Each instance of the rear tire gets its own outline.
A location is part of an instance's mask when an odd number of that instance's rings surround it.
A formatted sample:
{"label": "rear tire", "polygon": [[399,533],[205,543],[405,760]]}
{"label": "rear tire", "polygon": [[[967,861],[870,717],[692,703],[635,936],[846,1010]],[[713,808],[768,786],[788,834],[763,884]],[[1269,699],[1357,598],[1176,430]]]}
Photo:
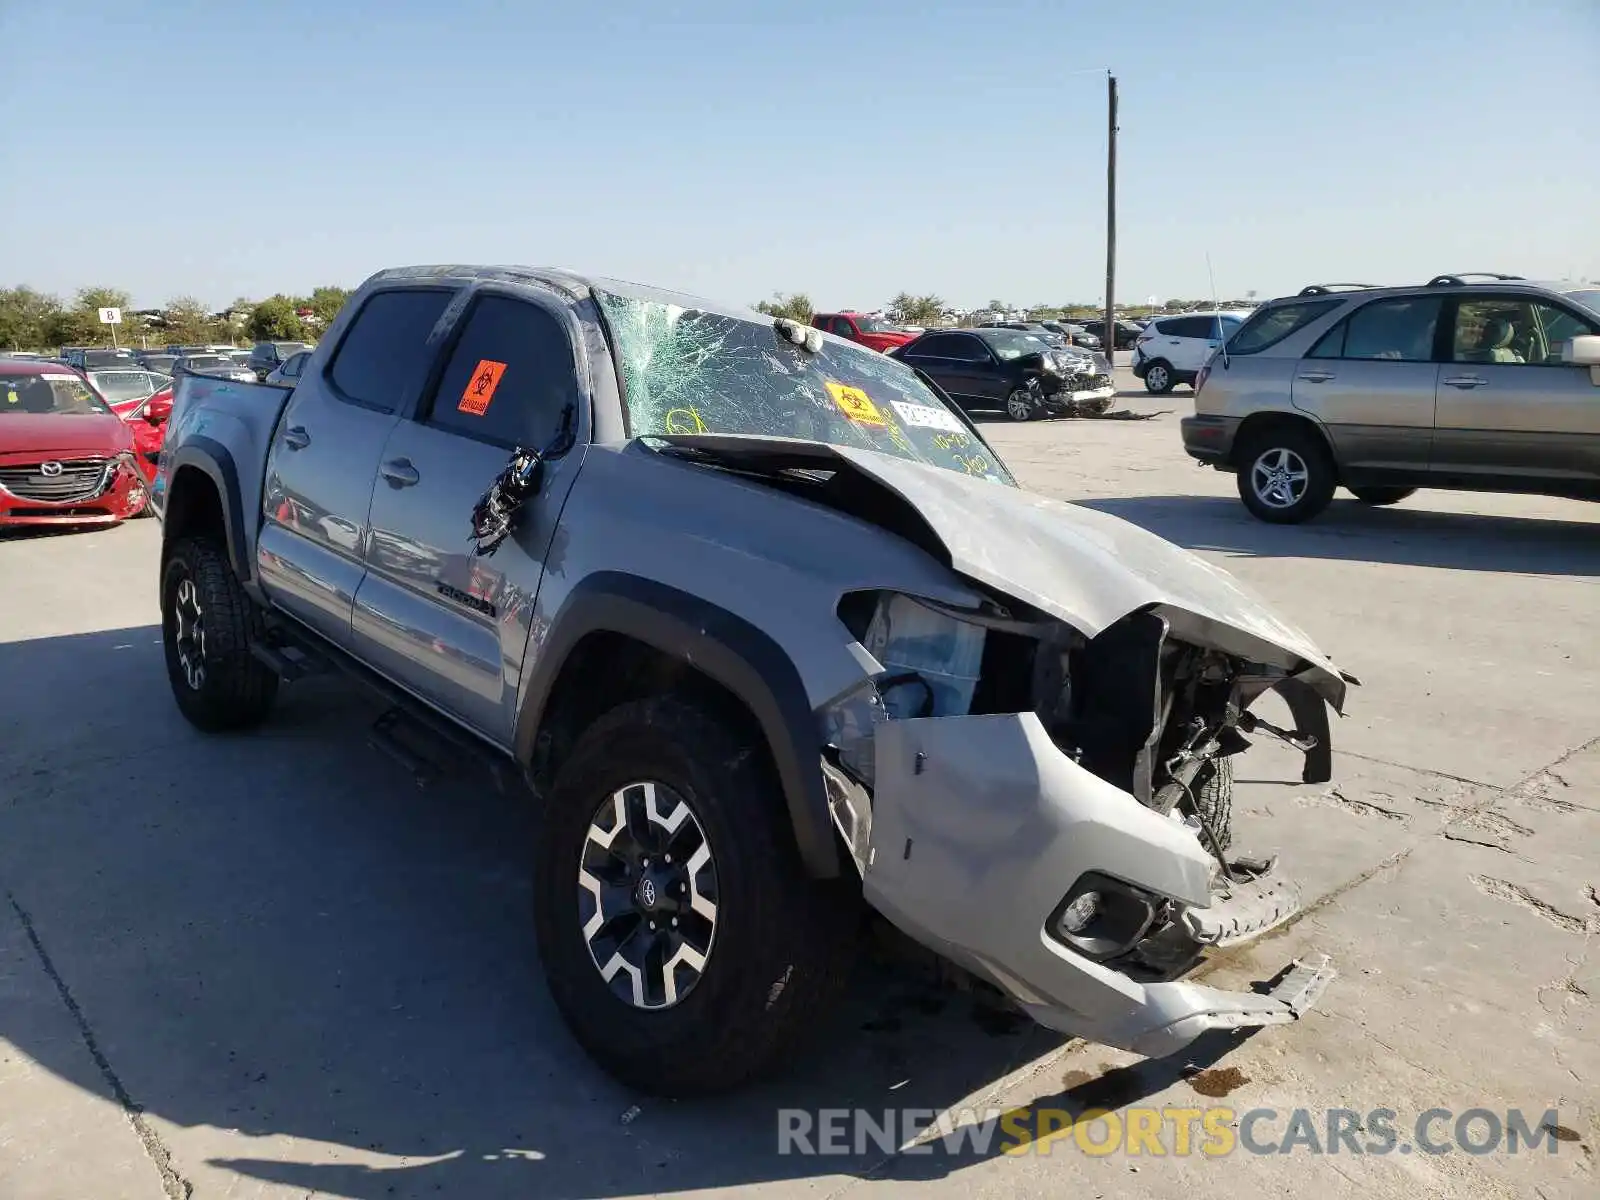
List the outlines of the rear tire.
{"label": "rear tire", "polygon": [[244,592],[224,551],[209,539],[191,538],[179,541],[170,549],[162,576],[161,603],[163,645],[169,679],[179,710],[194,726],[208,732],[242,729],[259,724],[271,711],[279,684],[278,675],[252,655],[249,644],[262,633],[260,612]]}
{"label": "rear tire", "polygon": [[1160,395],[1170,393],[1176,384],[1175,375],[1170,365],[1164,360],[1154,360],[1147,366],[1143,381],[1148,392]]}
{"label": "rear tire", "polygon": [[1414,494],[1417,488],[1389,487],[1364,487],[1350,489],[1357,499],[1365,504],[1373,506],[1386,506],[1398,503]]}
{"label": "rear tire", "polygon": [[1309,520],[1322,512],[1330,502],[1338,482],[1334,463],[1319,433],[1302,424],[1280,424],[1250,437],[1237,459],[1237,489],[1242,502],[1259,519],[1270,523],[1293,524]]}
{"label": "rear tire", "polygon": [[[534,863],[535,927],[550,993],[577,1041],[611,1076],[640,1091],[673,1097],[731,1089],[773,1068],[804,1041],[847,978],[860,918],[859,892],[840,881],[811,879],[802,866],[780,790],[760,737],[673,695],[621,704],[588,728],[559,769],[544,810]],[[689,946],[698,962],[683,960],[682,947]],[[679,847],[677,863],[662,849]]]}

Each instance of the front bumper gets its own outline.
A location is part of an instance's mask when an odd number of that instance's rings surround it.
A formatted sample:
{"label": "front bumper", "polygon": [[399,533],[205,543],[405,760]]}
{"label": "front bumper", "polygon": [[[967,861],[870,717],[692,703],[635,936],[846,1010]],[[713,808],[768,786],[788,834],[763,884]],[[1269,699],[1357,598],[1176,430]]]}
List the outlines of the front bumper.
{"label": "front bumper", "polygon": [[1334,974],[1326,964],[1296,964],[1269,994],[1230,992],[1133,969],[1124,950],[1098,960],[1067,945],[1049,927],[1064,898],[1084,876],[1101,876],[1131,887],[1155,900],[1167,916],[1138,935],[1144,944],[1160,934],[1170,961],[1187,970],[1203,948],[1247,939],[1293,916],[1299,898],[1276,884],[1238,889],[1231,897],[1213,894],[1214,862],[1187,824],[1153,810],[1079,766],[1057,748],[1035,714],[889,720],[876,727],[869,842],[863,875],[866,900],[914,939],[1001,988],[1039,1024],[1151,1057],[1174,1052],[1207,1030],[1282,1023],[1304,1015]]}
{"label": "front bumper", "polygon": [[1198,414],[1180,419],[1180,429],[1185,453],[1200,462],[1219,467],[1230,465],[1234,440],[1241,421],[1238,417]]}
{"label": "front bumper", "polygon": [[116,524],[142,513],[149,500],[148,481],[139,469],[114,464],[108,468],[106,483],[93,494],[60,501],[43,500],[15,494],[0,486],[0,528],[47,526],[100,526]]}

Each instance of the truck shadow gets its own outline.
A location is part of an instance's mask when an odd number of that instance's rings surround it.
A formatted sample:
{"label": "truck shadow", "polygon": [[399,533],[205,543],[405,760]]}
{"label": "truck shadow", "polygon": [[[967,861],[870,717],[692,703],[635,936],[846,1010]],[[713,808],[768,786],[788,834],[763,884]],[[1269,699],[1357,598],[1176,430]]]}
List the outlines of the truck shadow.
{"label": "truck shadow", "polygon": [[[399,768],[361,743],[376,709],[342,682],[312,679],[287,690],[271,723],[254,734],[205,738],[183,723],[168,697],[157,628],[149,627],[0,644],[0,677],[72,681],[37,693],[0,749],[0,945],[14,978],[40,980],[26,1003],[0,1005],[0,1039],[46,1070],[117,1106],[120,1091],[161,1131],[176,1170],[206,1195],[247,1177],[305,1191],[374,1200],[401,1195],[602,1197],[901,1172],[927,1180],[1000,1154],[1000,1146],[906,1158],[863,1143],[830,1157],[778,1153],[782,1110],[924,1110],[995,1103],[999,1079],[1059,1047],[1063,1040],[899,966],[867,957],[841,1010],[820,1021],[813,1041],[787,1075],[720,1099],[678,1102],[636,1096],[600,1073],[569,1038],[546,993],[533,942],[524,867],[533,827],[529,809],[471,777],[421,792]],[[1177,1065],[1141,1064],[1098,1086],[1132,1098],[1171,1083]],[[62,1006],[77,1010],[82,1038],[60,1037]],[[1056,1101],[1065,1108],[1093,1106],[1070,1088]],[[105,1058],[98,1068],[82,1043],[91,1040]]]}
{"label": "truck shadow", "polygon": [[1600,507],[1593,508],[1594,520],[1518,517],[1409,507],[1416,499],[1380,509],[1340,496],[1317,520],[1296,526],[1271,525],[1254,519],[1235,498],[1169,495],[1086,499],[1074,503],[1123,518],[1184,547],[1254,557],[1288,557],[1359,561],[1463,570],[1590,577],[1600,575]]}

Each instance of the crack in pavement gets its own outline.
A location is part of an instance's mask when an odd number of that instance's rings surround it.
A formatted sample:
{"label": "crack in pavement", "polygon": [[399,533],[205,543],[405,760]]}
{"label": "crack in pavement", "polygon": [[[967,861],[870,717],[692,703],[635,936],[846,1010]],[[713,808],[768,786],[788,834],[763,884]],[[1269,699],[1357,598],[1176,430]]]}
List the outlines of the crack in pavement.
{"label": "crack in pavement", "polygon": [[144,1109],[135,1103],[101,1049],[86,1016],[43,945],[31,917],[9,890],[5,893],[7,902],[15,913],[44,971],[53,984],[78,1029],[81,1038],[93,1061],[107,1083],[149,1158],[161,1177],[163,1189],[170,1200],[189,1200],[194,1187],[173,1166],[171,1154],[144,1116]]}
{"label": "crack in pavement", "polygon": [[1558,928],[1568,932],[1586,934],[1593,933],[1598,922],[1574,916],[1535,896],[1526,888],[1511,882],[1481,875],[1471,875],[1471,882],[1484,894],[1530,910]]}
{"label": "crack in pavement", "polygon": [[1384,819],[1404,822],[1409,820],[1409,814],[1396,809],[1392,809],[1368,800],[1355,799],[1345,796],[1339,788],[1333,787],[1320,792],[1296,797],[1297,802],[1304,805],[1318,805],[1342,809],[1359,816],[1376,816]]}

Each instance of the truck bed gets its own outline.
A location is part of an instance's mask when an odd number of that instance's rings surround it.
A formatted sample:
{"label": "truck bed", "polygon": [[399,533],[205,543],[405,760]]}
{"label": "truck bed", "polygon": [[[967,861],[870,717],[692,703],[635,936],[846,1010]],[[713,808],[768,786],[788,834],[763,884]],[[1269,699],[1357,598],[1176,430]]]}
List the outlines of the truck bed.
{"label": "truck bed", "polygon": [[176,381],[173,405],[151,492],[151,508],[158,519],[164,517],[166,491],[177,468],[187,459],[186,450],[202,452],[209,458],[226,453],[237,475],[240,498],[259,512],[263,476],[268,451],[293,385],[249,383],[197,375],[184,375]]}

